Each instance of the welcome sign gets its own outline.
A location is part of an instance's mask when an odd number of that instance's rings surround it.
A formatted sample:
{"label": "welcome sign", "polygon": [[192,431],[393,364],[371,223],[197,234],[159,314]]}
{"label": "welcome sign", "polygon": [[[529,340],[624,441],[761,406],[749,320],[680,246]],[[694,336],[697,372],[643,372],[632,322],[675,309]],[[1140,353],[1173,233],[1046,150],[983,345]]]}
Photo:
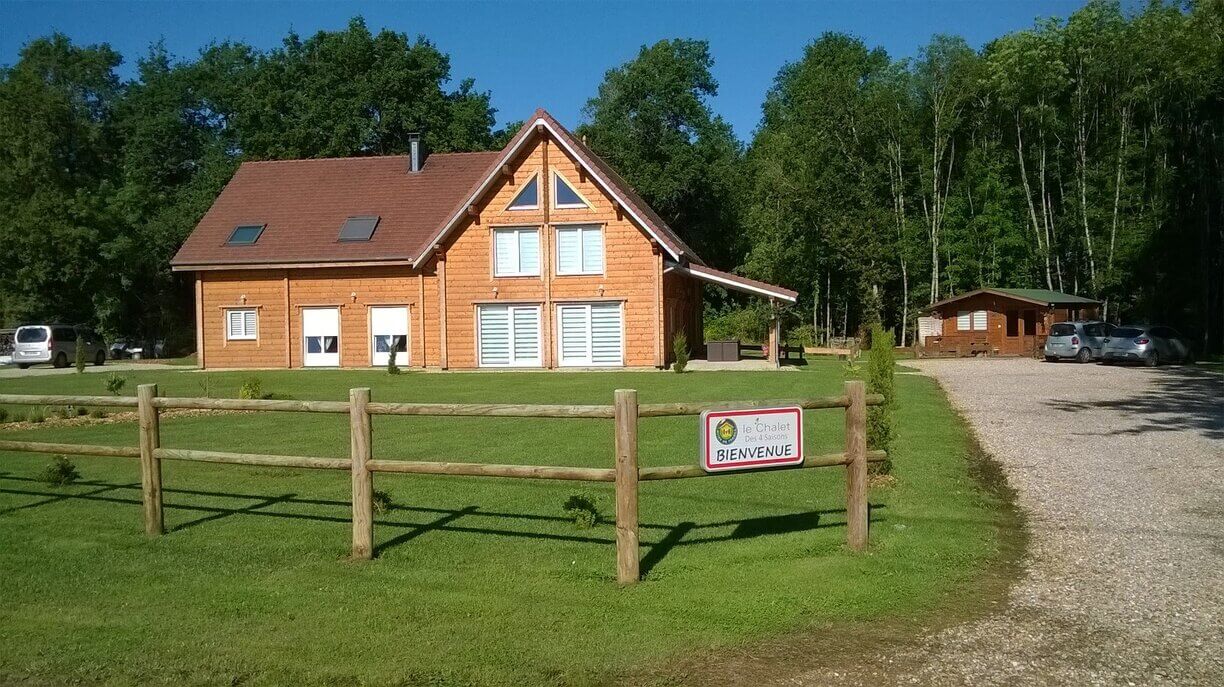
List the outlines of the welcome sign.
{"label": "welcome sign", "polygon": [[736,410],[704,411],[700,418],[700,461],[704,470],[711,473],[771,467],[791,467],[803,464],[802,409],[798,407],[780,407]]}

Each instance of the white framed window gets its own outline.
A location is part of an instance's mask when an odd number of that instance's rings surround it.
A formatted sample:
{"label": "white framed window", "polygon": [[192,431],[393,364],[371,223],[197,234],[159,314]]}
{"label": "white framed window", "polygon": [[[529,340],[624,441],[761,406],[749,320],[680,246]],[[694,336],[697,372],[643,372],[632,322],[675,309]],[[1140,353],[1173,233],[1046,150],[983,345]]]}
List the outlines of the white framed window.
{"label": "white framed window", "polygon": [[604,270],[604,246],[603,227],[599,225],[586,225],[582,226],[562,226],[557,228],[556,253],[556,274],[561,275],[577,275],[602,274]]}
{"label": "white framed window", "polygon": [[539,193],[539,173],[533,175],[523,186],[521,190],[517,193],[507,208],[509,210],[536,210],[540,208]]}
{"label": "white framed window", "polygon": [[369,315],[371,342],[371,363],[375,366],[384,366],[388,364],[392,350],[396,353],[396,365],[411,365],[408,354],[409,315],[407,306],[379,306],[369,308]]}
{"label": "white framed window", "polygon": [[539,229],[534,227],[522,227],[520,228],[498,228],[493,231],[494,277],[539,276],[540,270]]}
{"label": "white framed window", "polygon": [[477,338],[478,364],[482,367],[538,367],[542,365],[541,350],[540,305],[479,305],[477,309]]}
{"label": "white framed window", "polygon": [[560,172],[554,171],[552,177],[552,187],[551,185],[553,207],[557,209],[584,209],[590,207],[588,202],[583,197],[568,181]]}
{"label": "white framed window", "polygon": [[623,366],[624,331],[622,302],[600,302],[595,303],[567,303],[557,305],[557,337],[558,363],[562,366]]}
{"label": "white framed window", "polygon": [[957,331],[985,331],[987,328],[987,311],[982,310],[976,311],[958,311],[957,318]]}
{"label": "white framed window", "polygon": [[257,340],[258,312],[255,308],[225,309],[226,340]]}

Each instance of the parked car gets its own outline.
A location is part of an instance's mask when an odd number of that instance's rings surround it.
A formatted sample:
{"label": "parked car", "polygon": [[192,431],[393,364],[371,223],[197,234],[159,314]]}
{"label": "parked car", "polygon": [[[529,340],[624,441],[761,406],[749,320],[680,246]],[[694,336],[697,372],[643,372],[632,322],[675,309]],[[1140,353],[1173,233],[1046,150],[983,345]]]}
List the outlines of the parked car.
{"label": "parked car", "polygon": [[48,324],[18,326],[14,336],[13,362],[23,370],[34,364],[49,363],[58,368],[67,367],[76,358],[76,343],[78,336],[84,340],[86,360],[90,361],[95,365],[104,365],[106,358],[106,347],[101,337],[90,329],[70,325]]}
{"label": "parked car", "polygon": [[112,343],[110,347],[110,357],[115,360],[132,358],[139,354],[141,358],[163,358],[165,342],[161,340],[154,342],[152,349],[152,355],[149,354],[149,347],[140,345],[139,342],[133,342],[125,340],[119,340]]}
{"label": "parked car", "polygon": [[1118,326],[1106,340],[1101,362],[1107,364],[1128,362],[1141,363],[1150,367],[1169,362],[1189,363],[1193,361],[1193,354],[1188,342],[1170,326]]}
{"label": "parked car", "polygon": [[1067,358],[1083,363],[1099,358],[1103,351],[1107,338],[1114,329],[1114,325],[1098,321],[1075,321],[1054,323],[1045,342],[1043,352],[1046,360],[1052,362]]}

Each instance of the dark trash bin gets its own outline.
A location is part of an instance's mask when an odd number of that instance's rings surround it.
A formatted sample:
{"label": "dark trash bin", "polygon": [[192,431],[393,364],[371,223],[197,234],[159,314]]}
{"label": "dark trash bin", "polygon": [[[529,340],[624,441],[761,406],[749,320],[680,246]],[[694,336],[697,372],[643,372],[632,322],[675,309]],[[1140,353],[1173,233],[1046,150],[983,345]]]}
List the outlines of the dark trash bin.
{"label": "dark trash bin", "polygon": [[722,341],[706,341],[706,348],[707,360],[710,362],[728,362],[740,360],[740,344],[739,340],[724,340]]}

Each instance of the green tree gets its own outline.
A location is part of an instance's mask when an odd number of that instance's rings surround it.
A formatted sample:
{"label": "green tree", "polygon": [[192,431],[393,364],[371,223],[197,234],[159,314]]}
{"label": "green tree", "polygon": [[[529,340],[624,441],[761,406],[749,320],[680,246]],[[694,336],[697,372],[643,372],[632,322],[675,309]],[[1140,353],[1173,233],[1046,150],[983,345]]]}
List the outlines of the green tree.
{"label": "green tree", "polygon": [[676,39],[642,47],[635,59],[606,73],[597,95],[585,104],[583,125],[577,131],[597,153],[607,160],[691,247],[712,263],[729,266],[739,263],[742,246],[737,227],[741,149],[728,123],[713,113],[708,101],[717,94],[717,83],[710,72],[713,62],[707,42]]}

